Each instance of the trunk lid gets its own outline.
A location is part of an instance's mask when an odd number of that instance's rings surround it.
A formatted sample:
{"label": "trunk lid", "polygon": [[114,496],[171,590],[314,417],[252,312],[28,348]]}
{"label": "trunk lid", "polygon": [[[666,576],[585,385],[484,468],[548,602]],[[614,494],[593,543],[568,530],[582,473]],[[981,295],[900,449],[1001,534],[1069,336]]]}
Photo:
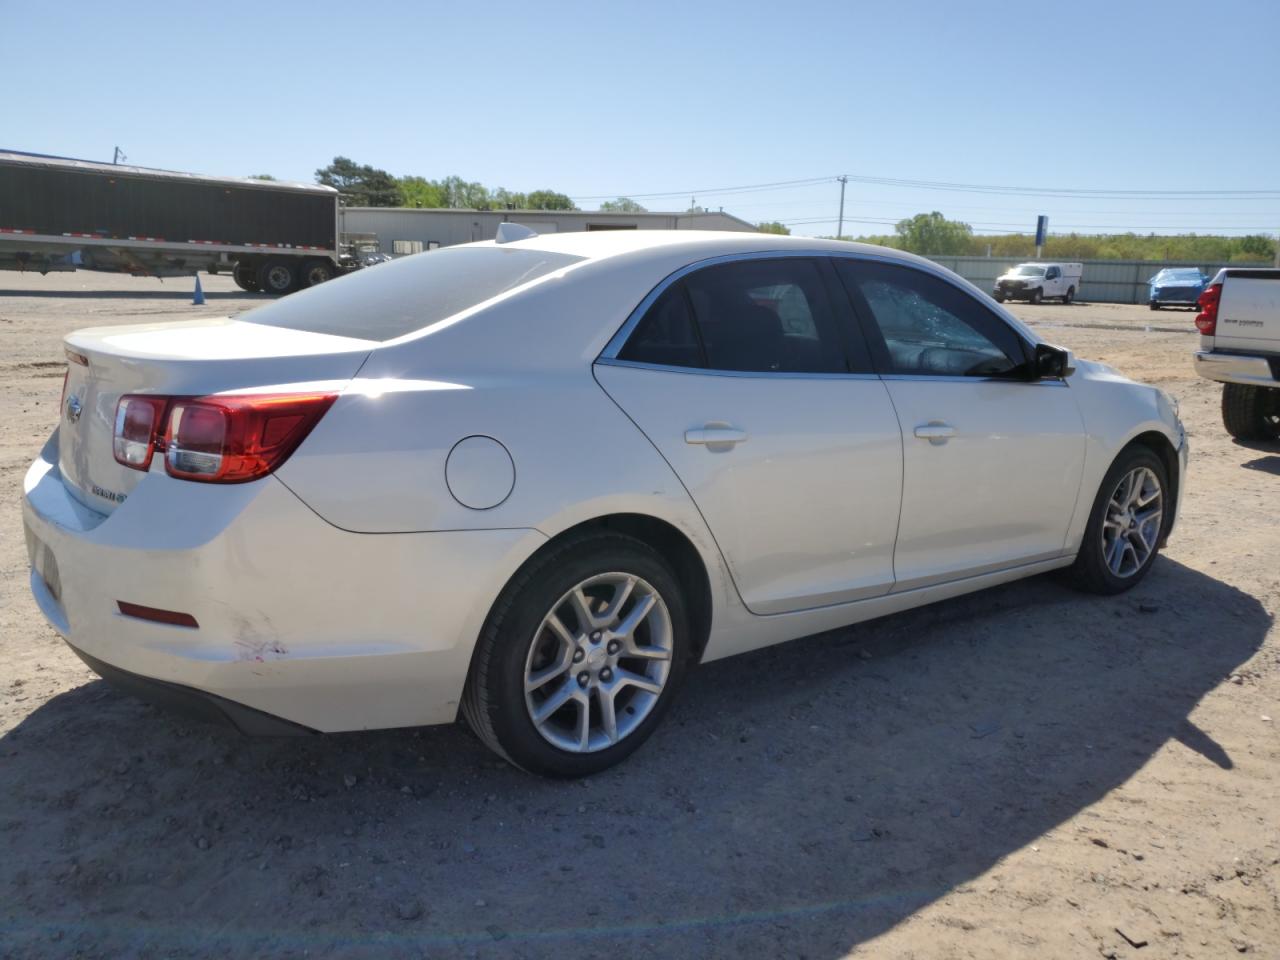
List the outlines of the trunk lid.
{"label": "trunk lid", "polygon": [[[336,391],[353,377],[376,344],[366,340],[272,327],[230,319],[203,320],[87,329],[70,334],[64,340],[68,362],[68,378],[59,418],[59,466],[66,489],[87,507],[107,515],[122,503],[145,474],[116,462],[112,449],[117,401],[125,394],[156,394],[170,396],[197,396],[277,386],[287,392],[292,385],[325,383]],[[151,469],[163,469],[157,457]]]}

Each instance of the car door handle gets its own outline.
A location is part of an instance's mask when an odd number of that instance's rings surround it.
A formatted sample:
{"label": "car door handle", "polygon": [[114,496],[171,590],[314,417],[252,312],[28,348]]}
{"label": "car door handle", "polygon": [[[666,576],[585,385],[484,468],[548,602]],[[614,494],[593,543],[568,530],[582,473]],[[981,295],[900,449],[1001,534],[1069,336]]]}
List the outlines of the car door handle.
{"label": "car door handle", "polygon": [[685,431],[685,441],[689,444],[712,445],[727,445],[731,446],[745,441],[747,437],[746,432],[726,425],[714,424],[708,424],[701,428],[690,429]]}
{"label": "car door handle", "polygon": [[932,421],[928,423],[916,426],[913,433],[917,438],[926,439],[933,443],[941,443],[956,435],[956,430],[952,425],[939,421]]}

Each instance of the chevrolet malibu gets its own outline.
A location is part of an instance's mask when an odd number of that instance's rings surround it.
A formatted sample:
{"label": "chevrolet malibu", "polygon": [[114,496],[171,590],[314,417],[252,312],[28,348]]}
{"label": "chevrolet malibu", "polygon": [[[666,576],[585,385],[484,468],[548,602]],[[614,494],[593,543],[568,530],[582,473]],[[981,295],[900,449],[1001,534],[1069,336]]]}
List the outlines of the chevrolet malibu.
{"label": "chevrolet malibu", "polygon": [[653,732],[693,665],[1060,568],[1097,594],[1125,591],[1146,576],[1175,521],[1188,449],[1173,403],[1162,393],[1048,344],[972,285],[921,258],[872,246],[764,235],[645,231],[541,236],[511,224],[494,241],[422,253],[291,296],[238,317],[84,330],[66,337],[67,377],[58,426],[26,476],[23,508],[34,598],[52,625],[95,672],[135,691],[254,733],[337,731],[453,722],[461,713],[482,741],[521,768],[546,775],[585,776],[623,760]]}

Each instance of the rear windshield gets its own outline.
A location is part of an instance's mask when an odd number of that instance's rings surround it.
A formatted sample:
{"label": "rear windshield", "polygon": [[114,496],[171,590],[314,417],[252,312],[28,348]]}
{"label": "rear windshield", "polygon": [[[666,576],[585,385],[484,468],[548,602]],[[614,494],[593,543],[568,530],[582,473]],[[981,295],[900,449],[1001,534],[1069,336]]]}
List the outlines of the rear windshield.
{"label": "rear windshield", "polygon": [[243,321],[310,332],[377,341],[391,340],[418,330],[579,261],[581,257],[536,250],[495,247],[460,247],[435,250],[368,267],[312,290],[290,296],[240,316]]}

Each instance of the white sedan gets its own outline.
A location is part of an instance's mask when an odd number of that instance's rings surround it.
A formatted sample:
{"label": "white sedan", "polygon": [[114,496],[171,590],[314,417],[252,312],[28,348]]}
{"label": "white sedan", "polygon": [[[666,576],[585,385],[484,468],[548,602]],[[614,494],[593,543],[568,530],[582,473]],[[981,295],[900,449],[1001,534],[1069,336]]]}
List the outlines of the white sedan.
{"label": "white sedan", "polygon": [[651,735],[692,665],[1063,567],[1100,594],[1125,590],[1145,576],[1174,524],[1188,456],[1184,431],[1168,397],[1045,343],[975,287],[924,259],[873,246],[763,235],[644,231],[537,236],[511,225],[498,240],[419,254],[300,293],[235,318],[94,329],[67,336],[68,373],[58,427],[27,474],[23,508],[36,602],[73,649],[103,677],[250,732],[341,731],[453,722],[460,712],[486,744],[524,769],[550,775],[584,776],[620,761]]}

